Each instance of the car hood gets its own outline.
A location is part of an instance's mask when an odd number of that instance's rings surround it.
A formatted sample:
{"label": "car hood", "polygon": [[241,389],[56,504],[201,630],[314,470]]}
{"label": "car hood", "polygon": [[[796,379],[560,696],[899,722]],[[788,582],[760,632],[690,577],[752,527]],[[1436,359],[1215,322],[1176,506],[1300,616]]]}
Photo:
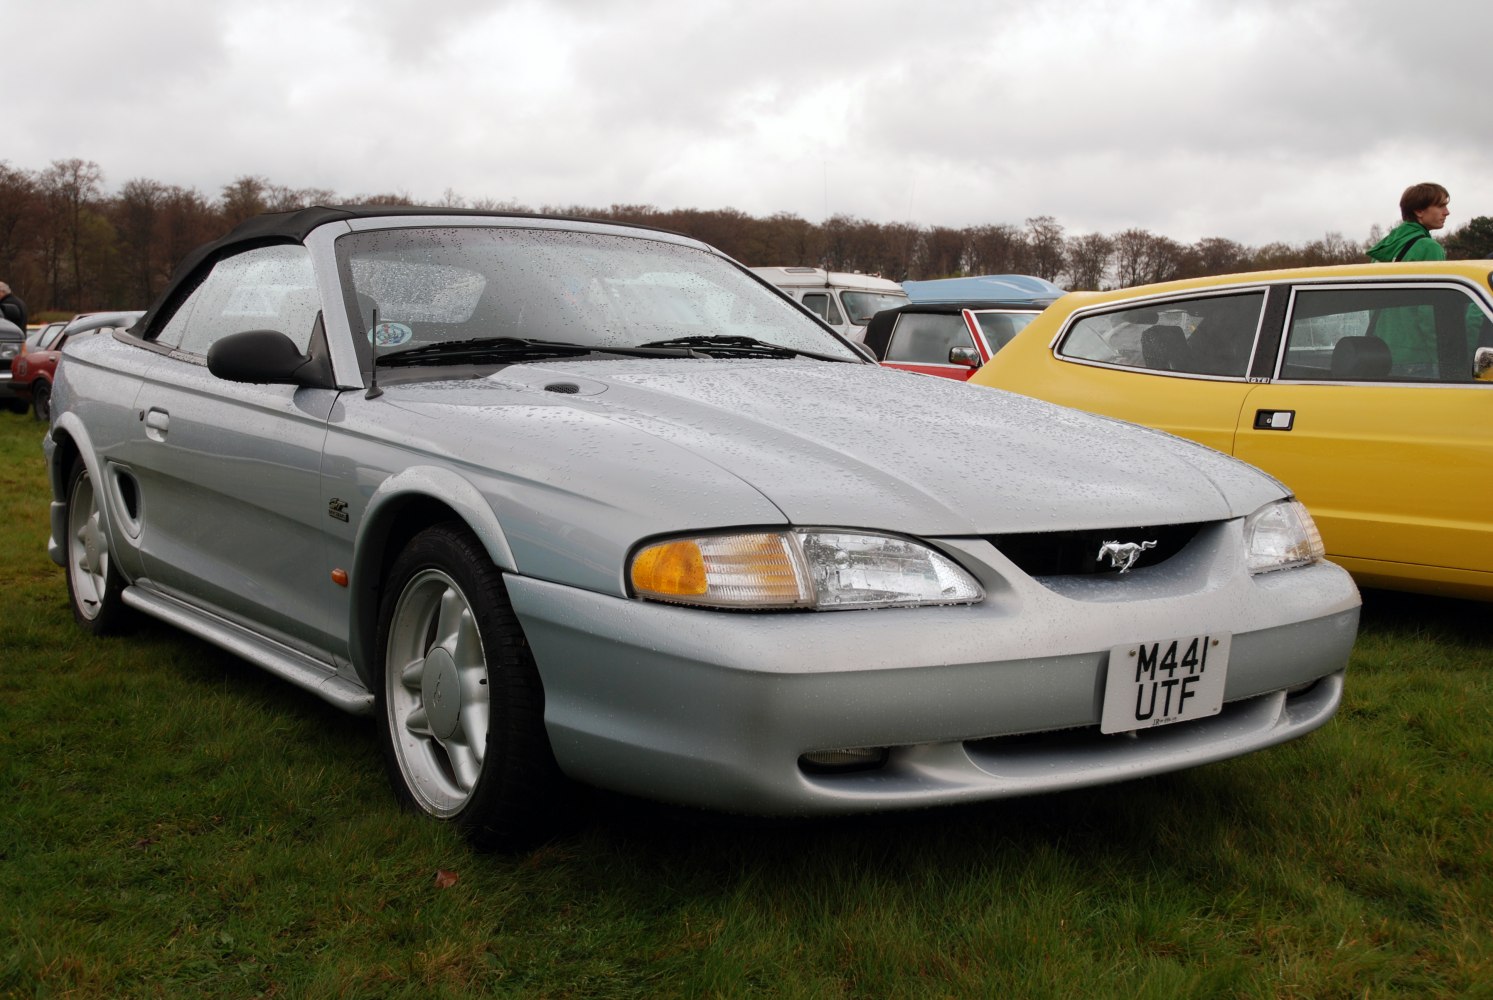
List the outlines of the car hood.
{"label": "car hood", "polygon": [[[852,526],[926,535],[966,535],[1197,522],[1242,516],[1288,492],[1265,474],[1218,452],[1164,433],[1005,392],[873,366],[805,361],[651,359],[515,365],[486,378],[390,386],[389,401],[442,421],[459,415],[465,428],[480,420],[502,421],[508,406],[559,405],[588,415],[576,424],[594,450],[597,436],[614,438],[619,448],[642,435],[684,452],[679,465],[708,463],[761,494],[792,524]],[[598,477],[617,474],[615,462],[597,462]]]}

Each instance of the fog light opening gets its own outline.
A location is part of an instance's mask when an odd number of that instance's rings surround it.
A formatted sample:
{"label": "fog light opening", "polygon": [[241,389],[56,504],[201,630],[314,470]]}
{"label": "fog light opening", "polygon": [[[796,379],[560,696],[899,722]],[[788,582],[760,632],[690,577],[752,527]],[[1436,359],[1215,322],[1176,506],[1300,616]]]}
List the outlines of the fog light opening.
{"label": "fog light opening", "polygon": [[888,760],[888,747],[854,747],[817,751],[803,754],[799,759],[800,768],[809,773],[840,773],[881,768]]}

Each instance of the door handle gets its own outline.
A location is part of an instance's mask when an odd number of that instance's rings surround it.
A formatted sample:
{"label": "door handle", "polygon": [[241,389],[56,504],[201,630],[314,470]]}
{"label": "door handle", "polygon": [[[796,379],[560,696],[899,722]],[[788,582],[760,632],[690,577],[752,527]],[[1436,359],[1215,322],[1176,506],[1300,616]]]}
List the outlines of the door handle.
{"label": "door handle", "polygon": [[1281,410],[1259,409],[1256,413],[1253,426],[1257,430],[1282,431],[1290,431],[1294,424],[1295,410]]}
{"label": "door handle", "polygon": [[156,408],[152,408],[141,413],[141,417],[145,424],[147,437],[156,441],[164,441],[169,427],[169,415],[167,411]]}

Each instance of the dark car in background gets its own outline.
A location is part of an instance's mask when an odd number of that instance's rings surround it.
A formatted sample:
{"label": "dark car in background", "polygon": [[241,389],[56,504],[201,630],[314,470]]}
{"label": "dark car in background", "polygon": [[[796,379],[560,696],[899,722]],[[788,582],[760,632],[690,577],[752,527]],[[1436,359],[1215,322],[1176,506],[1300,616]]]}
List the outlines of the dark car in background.
{"label": "dark car in background", "polygon": [[25,332],[19,327],[7,320],[0,319],[0,402],[13,412],[24,413],[27,407],[27,401],[18,395],[13,381],[12,366],[14,360],[19,356],[25,340]]}

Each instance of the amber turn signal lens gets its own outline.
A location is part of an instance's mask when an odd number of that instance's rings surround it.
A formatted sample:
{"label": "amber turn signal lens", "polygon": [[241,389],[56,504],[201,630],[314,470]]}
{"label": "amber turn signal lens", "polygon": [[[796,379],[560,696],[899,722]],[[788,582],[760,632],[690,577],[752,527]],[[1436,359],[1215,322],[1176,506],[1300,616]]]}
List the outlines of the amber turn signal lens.
{"label": "amber turn signal lens", "polygon": [[640,552],[634,560],[631,569],[631,583],[640,592],[663,596],[698,596],[707,593],[707,581],[703,556],[696,541],[685,539],[654,545]]}

